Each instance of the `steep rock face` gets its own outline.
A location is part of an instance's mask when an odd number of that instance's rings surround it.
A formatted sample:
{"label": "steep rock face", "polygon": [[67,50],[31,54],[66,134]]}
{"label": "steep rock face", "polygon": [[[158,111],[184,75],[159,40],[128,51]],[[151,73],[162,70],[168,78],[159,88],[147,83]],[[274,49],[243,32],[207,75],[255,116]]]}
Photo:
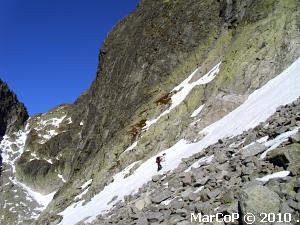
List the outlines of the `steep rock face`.
{"label": "steep rock face", "polygon": [[[128,135],[127,142],[133,142],[138,135],[126,126],[143,125],[143,121],[164,109],[164,104],[157,106],[153,103],[161,98],[171,90],[187,73],[200,66],[198,76],[202,75],[219,61],[223,60],[221,73],[217,81],[203,90],[199,90],[203,95],[202,100],[208,107],[203,110],[209,117],[201,126],[206,125],[226,114],[244,100],[247,95],[284,69],[297,58],[299,51],[299,36],[297,32],[298,26],[295,22],[297,14],[297,4],[293,1],[284,2],[280,1],[255,2],[249,1],[233,1],[229,4],[225,1],[142,1],[135,12],[128,16],[117,25],[108,36],[100,52],[100,62],[96,79],[86,96],[88,103],[84,116],[85,123],[81,134],[83,141],[79,147],[85,151],[74,162],[74,169],[80,169],[81,165],[89,155],[99,151],[110,141],[123,131]],[[102,158],[106,157],[106,152],[102,151]]]}
{"label": "steep rock face", "polygon": [[[136,10],[114,27],[104,43],[99,55],[100,60],[96,79],[89,90],[77,99],[73,105],[61,106],[44,114],[35,116],[27,121],[26,140],[15,162],[18,179],[33,189],[46,194],[56,191],[53,201],[34,224],[57,224],[63,218],[58,214],[72,203],[90,199],[114,179],[111,176],[133,162],[146,159],[160,151],[170,147],[182,138],[192,142],[201,139],[200,130],[225,115],[243,102],[248,95],[278,74],[300,56],[299,4],[296,0],[282,1],[278,0],[256,1],[225,1],[204,0],[170,1],[166,0],[156,1],[145,0],[140,2]],[[164,114],[170,108],[172,101],[171,97],[177,93],[171,90],[198,67],[188,84],[198,80],[221,61],[218,75],[209,82],[194,87],[181,104]],[[202,109],[196,116],[191,117],[192,113],[202,105]],[[147,126],[153,119],[158,119],[151,126]],[[62,122],[57,125],[52,123],[58,119]],[[10,212],[9,217],[14,218]]]}
{"label": "steep rock face", "polygon": [[[198,47],[199,43],[206,44],[213,35],[217,35],[220,29],[221,18],[214,16],[219,14],[219,5],[210,1],[142,1],[135,12],[128,16],[117,25],[108,36],[100,52],[100,62],[96,79],[87,94],[89,104],[87,108],[86,116],[82,136],[85,141],[82,144],[82,148],[91,153],[95,153],[97,151],[121,129],[128,125],[128,121],[132,116],[140,107],[151,99],[155,93],[159,92],[159,85],[168,79],[174,68],[181,63]],[[209,11],[205,10],[210,7]],[[205,46],[206,50],[209,46]]]}
{"label": "steep rock face", "polygon": [[6,131],[8,132],[17,131],[24,123],[27,120],[28,116],[27,110],[23,104],[19,102],[15,94],[9,90],[8,85],[1,80],[0,81],[0,136],[4,135]]}
{"label": "steep rock face", "polygon": [[[289,65],[300,55],[299,30],[298,16],[300,11],[298,1],[191,1],[141,1],[136,11],[120,22],[107,37],[100,52],[100,62],[96,78],[91,87],[74,105],[74,118],[82,119],[83,124],[77,148],[72,157],[71,180],[60,189],[54,201],[44,213],[39,222],[59,221],[58,212],[74,201],[73,197],[80,193],[83,176],[88,180],[93,178],[93,182],[86,196],[87,200],[113,180],[110,176],[130,163],[142,159],[171,146],[179,139],[184,137],[190,140],[201,139],[198,131],[227,114],[244,101],[249,94],[285,69]],[[221,60],[222,62],[218,76],[210,83],[195,87],[182,103],[145,132],[146,121],[155,118],[170,106],[171,89],[186,78],[188,74],[198,67],[192,81],[199,79]],[[190,115],[201,104],[206,105],[194,122]],[[125,149],[136,141],[133,154],[125,154]]]}
{"label": "steep rock face", "polygon": [[157,101],[169,92],[175,84],[181,81],[186,74],[202,64],[199,75],[206,72],[215,64],[221,60],[233,37],[232,27],[245,17],[247,8],[251,6],[251,1],[235,1],[229,4],[224,1],[141,1],[135,12],[125,18],[111,31],[103,45],[99,55],[100,61],[96,79],[84,97],[88,104],[82,104],[85,109],[84,113],[80,112],[86,122],[81,133],[82,141],[78,147],[84,151],[77,151],[73,159],[74,166],[73,171],[78,171],[90,155],[100,151],[99,156],[103,161],[96,163],[101,165],[114,154],[118,157],[120,149],[112,154],[105,149],[109,142],[122,136],[121,141],[127,143],[133,142],[140,133],[139,131],[146,119],[158,113],[165,108],[164,104],[157,105]]}
{"label": "steep rock face", "polygon": [[[27,223],[25,218],[33,217],[36,216],[35,212],[32,208],[39,207],[33,202],[28,202],[28,207],[24,208],[24,204],[27,196],[22,192],[18,191],[16,187],[12,184],[8,185],[13,177],[15,175],[9,171],[6,164],[6,160],[7,158],[5,153],[7,149],[3,147],[3,143],[10,143],[8,139],[7,140],[7,135],[12,135],[16,137],[19,135],[18,131],[24,127],[25,123],[28,118],[28,114],[26,108],[22,103],[18,101],[17,97],[9,88],[7,84],[0,79],[0,141],[1,139],[0,148],[0,216],[0,224],[15,224],[20,223],[22,220],[24,225]],[[18,207],[11,208],[9,207],[11,200],[16,203]],[[17,150],[19,143],[11,144],[12,149]],[[16,155],[18,152],[13,152],[12,154]],[[20,215],[16,217],[16,211]],[[17,206],[14,203],[13,206]]]}
{"label": "steep rock face", "polygon": [[[219,61],[223,60],[221,72],[216,81],[204,88],[199,88],[195,90],[188,104],[188,111],[201,101],[207,103],[203,111],[208,118],[196,125],[201,128],[223,116],[245,100],[247,95],[284,69],[299,56],[299,36],[297,32],[298,26],[296,20],[298,6],[295,1],[284,2],[280,1],[255,2],[249,1],[234,1],[230,4],[225,1],[142,1],[135,12],[127,17],[116,26],[108,36],[100,52],[101,61],[98,69],[97,78],[88,92],[86,98],[88,105],[83,105],[86,109],[83,115],[85,121],[82,133],[82,141],[78,147],[84,151],[77,151],[78,155],[74,157],[74,166],[73,171],[79,171],[84,162],[89,159],[89,155],[99,154],[97,164],[102,166],[108,158],[115,154],[117,159],[121,150],[105,149],[109,142],[121,142],[114,139],[121,137],[123,143],[132,143],[138,135],[144,121],[160,113],[167,106],[154,103],[169,92],[189,72],[199,65],[198,77],[204,74]],[[179,131],[175,129],[172,135],[177,135]],[[138,132],[132,131],[137,127]]]}
{"label": "steep rock face", "polygon": [[70,113],[70,105],[61,105],[58,107],[53,109],[46,113],[33,116],[26,122],[26,138],[22,155],[16,160],[16,175],[18,180],[29,186],[40,193],[47,194],[57,190],[68,178],[70,165],[65,158],[69,158],[72,151],[72,143],[76,143],[75,139],[79,135],[71,136],[76,132]]}

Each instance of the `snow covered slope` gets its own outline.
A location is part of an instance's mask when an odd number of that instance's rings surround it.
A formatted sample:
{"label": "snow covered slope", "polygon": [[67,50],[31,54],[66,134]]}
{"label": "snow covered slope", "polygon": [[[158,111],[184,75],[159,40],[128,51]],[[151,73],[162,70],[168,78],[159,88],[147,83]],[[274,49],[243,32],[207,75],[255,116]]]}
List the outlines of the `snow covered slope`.
{"label": "snow covered slope", "polygon": [[[22,224],[26,221],[30,221],[30,220],[38,217],[41,212],[45,209],[52,199],[55,193],[55,192],[47,195],[43,195],[21,182],[16,178],[16,163],[17,161],[24,151],[27,137],[30,130],[28,124],[25,128],[14,133],[13,132],[11,136],[5,135],[2,140],[0,146],[1,154],[3,158],[3,163],[2,180],[4,184],[3,191],[8,193],[4,194],[5,197],[5,201],[0,203],[0,205],[4,203],[3,208],[3,214],[0,218],[0,224],[4,224],[9,221],[9,222],[13,222],[13,224]],[[10,214],[18,214],[17,220],[10,221],[15,216]],[[26,210],[23,208],[26,207]]]}
{"label": "snow covered slope", "polygon": [[[216,142],[221,138],[233,136],[240,134],[244,131],[257,126],[260,122],[264,121],[274,113],[277,107],[291,102],[297,99],[300,95],[300,57],[288,68],[276,77],[259,89],[253,92],[243,104],[223,118],[207,127],[199,132],[205,135],[203,139],[196,143],[189,143],[183,139],[179,141],[172,147],[160,153],[166,153],[166,158],[167,164],[160,173],[175,169],[180,163],[182,158],[188,157],[200,151],[204,148]],[[153,165],[157,154],[142,163],[130,176],[124,177],[134,165],[134,163],[119,173],[114,176],[114,181],[105,187],[104,190],[94,196],[90,201],[85,204],[83,200],[73,204],[60,213],[64,218],[59,224],[66,225],[70,225],[75,224],[80,221],[91,221],[95,219],[97,215],[104,213],[111,208],[113,204],[119,200],[123,200],[124,196],[134,193],[147,182],[157,173]]]}
{"label": "snow covered slope", "polygon": [[[6,193],[1,193],[0,198],[5,200],[0,202],[0,206],[3,206],[2,215],[0,218],[0,224],[23,224],[32,220],[36,219],[52,200],[56,190],[55,190],[50,193],[40,192],[34,182],[29,182],[37,178],[33,176],[31,180],[28,173],[26,179],[20,180],[20,171],[19,160],[24,161],[24,155],[27,155],[27,170],[30,170],[30,163],[37,161],[52,165],[53,158],[42,154],[32,147],[32,142],[35,142],[33,146],[46,144],[45,143],[64,131],[66,125],[70,123],[70,118],[67,118],[66,113],[62,111],[64,107],[59,107],[57,110],[61,116],[54,112],[48,114],[44,114],[29,118],[26,123],[25,127],[16,132],[13,132],[4,136],[0,144],[0,151],[3,161],[1,179],[3,186],[2,190]],[[64,181],[62,175],[57,172],[56,173],[57,180],[61,183]],[[41,168],[37,168],[37,170],[41,170]]]}

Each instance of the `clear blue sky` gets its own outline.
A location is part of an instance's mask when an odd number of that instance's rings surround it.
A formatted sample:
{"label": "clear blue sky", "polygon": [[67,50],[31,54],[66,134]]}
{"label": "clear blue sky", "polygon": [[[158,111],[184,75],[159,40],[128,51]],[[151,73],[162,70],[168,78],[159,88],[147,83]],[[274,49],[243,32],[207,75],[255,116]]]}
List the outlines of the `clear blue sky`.
{"label": "clear blue sky", "polygon": [[72,103],[82,92],[86,90],[94,79],[98,62],[98,51],[107,34],[117,22],[136,8],[138,0],[0,0],[0,78],[8,83],[9,87],[16,93],[18,97],[26,106],[31,115],[40,112],[44,112],[62,103]]}

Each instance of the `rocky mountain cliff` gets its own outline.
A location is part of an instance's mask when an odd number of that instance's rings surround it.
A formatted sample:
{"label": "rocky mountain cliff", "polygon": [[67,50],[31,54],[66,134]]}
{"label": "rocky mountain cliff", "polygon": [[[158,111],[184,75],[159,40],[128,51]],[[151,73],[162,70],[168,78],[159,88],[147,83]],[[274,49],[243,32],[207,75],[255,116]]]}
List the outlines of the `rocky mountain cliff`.
{"label": "rocky mountain cliff", "polygon": [[10,132],[19,130],[24,123],[28,118],[28,114],[26,109],[24,105],[18,101],[18,100],[15,94],[9,90],[8,85],[1,80],[0,81],[0,137],[4,136],[5,132],[10,133]]}
{"label": "rocky mountain cliff", "polygon": [[[4,170],[1,179],[0,224],[71,224],[92,222],[97,224],[188,224],[188,214],[195,211],[204,213],[218,207],[227,212],[237,211],[237,205],[242,204],[243,214],[247,209],[247,190],[244,199],[239,198],[240,191],[251,183],[258,185],[257,190],[271,189],[271,196],[284,203],[290,201],[289,206],[277,204],[277,211],[287,210],[293,214],[293,220],[297,216],[299,200],[297,196],[298,172],[297,156],[289,158],[284,164],[279,164],[273,156],[266,159],[258,159],[270,146],[264,144],[291,130],[295,135],[299,128],[299,102],[292,104],[290,110],[283,110],[279,118],[275,118],[268,129],[258,125],[274,113],[278,106],[290,103],[300,95],[297,83],[298,63],[290,65],[300,57],[300,3],[295,0],[269,0],[265,1],[247,0],[228,1],[198,0],[177,1],[165,0],[154,1],[142,0],[136,10],[116,25],[108,35],[100,51],[96,78],[91,87],[71,105],[62,105],[45,113],[28,118],[22,104],[10,115],[20,115],[17,121],[13,119],[3,119],[2,134],[6,133],[0,146],[4,160]],[[229,120],[216,130],[210,128],[250,101],[253,93],[261,88],[261,97],[270,96],[261,104],[259,99],[233,120]],[[286,180],[269,186],[268,182],[259,183],[254,180],[266,174],[289,170]],[[174,150],[175,156],[171,154],[159,176],[152,178],[156,171],[155,159],[162,151]],[[279,146],[292,145],[296,153],[298,148],[296,137],[288,142],[276,142]],[[10,112],[7,97],[2,98],[1,86],[1,112]],[[243,150],[250,143],[268,136],[253,149]],[[288,188],[275,189],[286,184],[294,187],[287,195],[281,196]],[[277,88],[268,89],[269,80],[284,79],[276,82]],[[185,171],[199,159],[203,159],[195,170]],[[229,190],[233,189],[227,199],[220,200]],[[228,172],[217,177],[220,171]],[[129,207],[124,207],[123,199]],[[168,204],[160,204],[167,199]],[[286,74],[287,79],[279,78]],[[286,84],[285,80],[295,81]]]}

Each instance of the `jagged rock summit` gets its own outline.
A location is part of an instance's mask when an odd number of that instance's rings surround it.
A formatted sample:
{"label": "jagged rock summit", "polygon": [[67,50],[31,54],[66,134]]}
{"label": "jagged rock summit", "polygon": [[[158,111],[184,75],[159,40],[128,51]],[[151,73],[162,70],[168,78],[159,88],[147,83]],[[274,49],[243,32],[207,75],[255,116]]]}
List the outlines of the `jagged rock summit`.
{"label": "jagged rock summit", "polygon": [[28,118],[28,114],[24,104],[20,103],[17,98],[15,94],[11,91],[10,90],[6,83],[4,82],[0,79],[0,137],[4,136],[5,133],[19,130],[24,123]]}
{"label": "jagged rock summit", "polygon": [[[95,80],[89,89],[72,104],[59,106],[47,112],[29,117],[19,129],[6,132],[0,145],[4,161],[0,200],[0,224],[61,225],[86,224],[175,224],[188,225],[190,212],[212,213],[217,212],[245,214],[255,208],[264,209],[263,198],[268,202],[274,201],[274,211],[291,213],[294,222],[299,214],[299,165],[297,160],[299,133],[299,110],[300,82],[299,78],[300,58],[300,28],[299,24],[300,2],[295,0],[269,0],[265,1],[245,0],[232,1],[194,0],[179,1],[165,0],[154,1],[142,0],[134,11],[114,27],[105,40],[99,54],[100,60]],[[154,158],[167,152],[163,168],[158,174]],[[259,190],[265,190],[264,195],[259,194]]]}

